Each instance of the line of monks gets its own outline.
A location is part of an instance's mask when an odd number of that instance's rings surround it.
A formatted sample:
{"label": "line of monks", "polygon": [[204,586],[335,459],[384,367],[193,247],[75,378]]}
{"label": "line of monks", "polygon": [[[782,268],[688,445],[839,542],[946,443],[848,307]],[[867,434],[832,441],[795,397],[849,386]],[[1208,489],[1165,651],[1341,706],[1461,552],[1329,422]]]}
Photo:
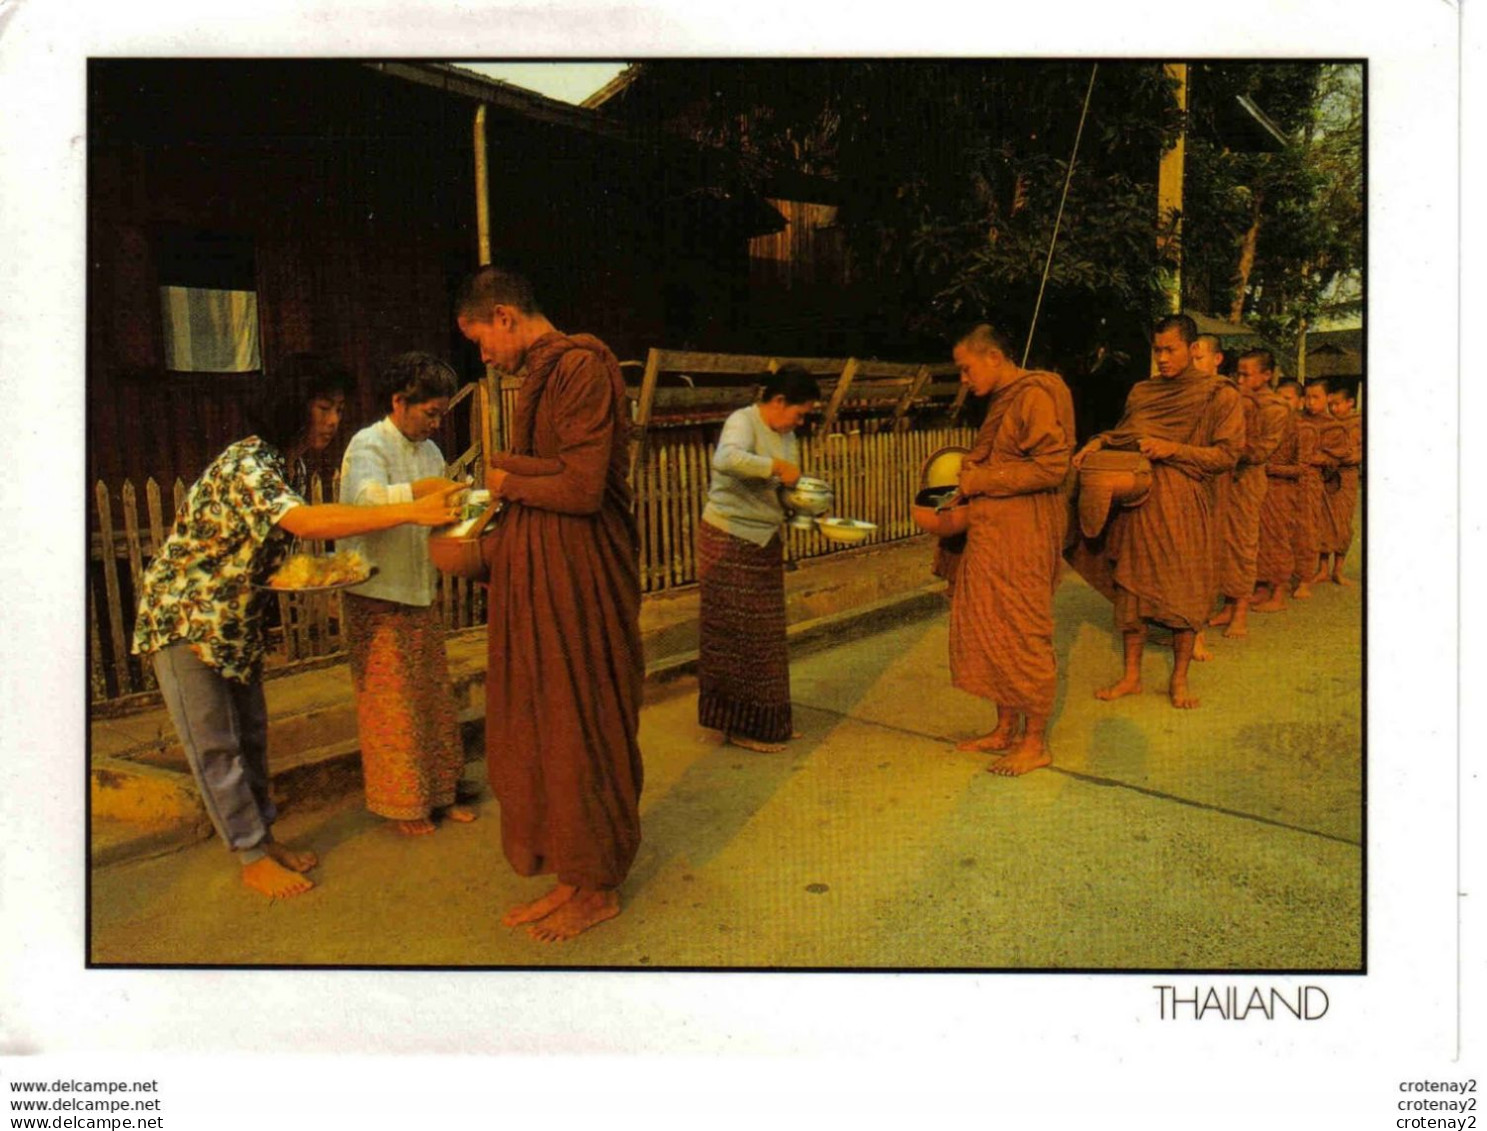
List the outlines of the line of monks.
{"label": "line of monks", "polygon": [[[1204,628],[1221,626],[1229,639],[1247,636],[1249,612],[1277,613],[1324,581],[1350,586],[1343,567],[1351,545],[1362,455],[1362,431],[1355,390],[1338,382],[1279,380],[1272,353],[1259,348],[1241,354],[1233,377],[1221,376],[1221,344],[1184,315],[1160,319],[1151,335],[1155,375],[1131,388],[1121,420],[1076,450],[1072,400],[1058,375],[1019,367],[1007,336],[985,323],[964,336],[952,350],[963,385],[989,399],[987,415],[962,466],[959,491],[968,501],[969,524],[962,538],[942,540],[935,569],[951,582],[950,656],[953,684],[996,705],[996,728],[956,747],[997,754],[987,770],[1012,777],[1052,763],[1044,735],[1054,699],[1053,600],[1064,559],[1111,602],[1124,656],[1121,678],[1094,693],[1107,702],[1142,690],[1141,660],[1152,627],[1170,633],[1174,658],[1167,694],[1177,709],[1200,705],[1189,685],[1189,663],[1209,658],[1203,639]],[[1129,452],[1128,463],[1141,468],[1143,491],[1110,509],[1096,532],[1071,521],[1072,499],[1100,451]]]}

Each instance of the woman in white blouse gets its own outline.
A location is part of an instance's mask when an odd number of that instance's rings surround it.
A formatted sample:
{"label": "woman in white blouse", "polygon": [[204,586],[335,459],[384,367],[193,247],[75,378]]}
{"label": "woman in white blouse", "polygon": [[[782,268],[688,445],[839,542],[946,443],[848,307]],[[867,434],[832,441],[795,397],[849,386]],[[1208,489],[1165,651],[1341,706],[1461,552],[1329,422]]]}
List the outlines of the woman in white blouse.
{"label": "woman in white blouse", "polygon": [[697,548],[701,597],[699,657],[699,724],[722,732],[727,742],[760,752],[777,752],[792,735],[781,529],[785,516],[779,488],[794,485],[801,477],[796,429],[821,397],[816,379],[799,366],[789,365],[761,376],[760,400],[728,417],[714,452],[708,501],[699,528]]}
{"label": "woman in white blouse", "polygon": [[[357,550],[378,570],[370,580],[342,594],[350,661],[357,702],[360,741],[368,809],[391,820],[398,832],[415,836],[435,831],[434,815],[461,823],[475,820],[475,810],[455,802],[464,759],[457,714],[450,687],[442,628],[433,608],[438,577],[428,555],[428,529],[407,526],[342,541],[341,546]],[[340,501],[358,506],[413,500],[456,485],[445,477],[444,456],[430,437],[437,431],[459,383],[451,366],[427,353],[414,352],[395,356],[378,379],[378,397],[388,416],[355,434],[345,453],[341,470]]]}

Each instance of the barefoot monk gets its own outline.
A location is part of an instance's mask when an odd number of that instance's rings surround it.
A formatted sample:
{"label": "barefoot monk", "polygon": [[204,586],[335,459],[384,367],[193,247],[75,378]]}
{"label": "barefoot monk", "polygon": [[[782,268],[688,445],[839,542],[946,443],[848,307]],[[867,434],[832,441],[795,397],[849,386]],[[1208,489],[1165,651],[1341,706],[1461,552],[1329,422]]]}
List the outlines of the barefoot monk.
{"label": "barefoot monk", "polygon": [[1119,681],[1095,693],[1101,699],[1112,700],[1141,690],[1141,663],[1149,623],[1171,629],[1175,663],[1167,692],[1174,707],[1192,708],[1200,702],[1189,690],[1188,675],[1196,634],[1208,617],[1214,592],[1210,478],[1233,467],[1244,443],[1243,412],[1238,391],[1230,381],[1201,375],[1191,365],[1190,348],[1198,333],[1191,318],[1174,314],[1157,322],[1151,344],[1158,375],[1136,383],[1128,396],[1124,416],[1114,429],[1095,435],[1073,459],[1077,469],[1091,452],[1107,448],[1139,451],[1152,462],[1152,485],[1142,506],[1116,509],[1096,538],[1081,538],[1071,550],[1071,562],[1093,586],[1113,601],[1116,627],[1122,637],[1124,669]]}
{"label": "barefoot monk", "polygon": [[554,874],[557,884],[542,897],[511,909],[502,921],[547,942],[568,939],[620,912],[618,892],[639,847],[642,764],[637,738],[643,669],[639,627],[638,543],[627,476],[628,405],[617,360],[605,344],[594,336],[562,334],[541,311],[529,281],[516,273],[486,266],[465,282],[457,307],[458,326],[490,365],[523,377],[512,423],[511,449],[487,457],[486,488],[509,504],[485,553],[490,567],[486,736],[489,780],[500,806],[503,849],[513,868],[523,876]]}
{"label": "barefoot monk", "polygon": [[[1261,505],[1256,570],[1256,591],[1251,612],[1279,612],[1285,608],[1287,590],[1294,573],[1296,528],[1299,510],[1301,467],[1299,457],[1296,416],[1300,403],[1300,389],[1296,381],[1282,381],[1273,394],[1274,403],[1279,412],[1277,419],[1280,434],[1278,442],[1265,464],[1267,488]],[[1273,353],[1265,349],[1251,352],[1269,381],[1274,371]]]}
{"label": "barefoot monk", "polygon": [[1299,598],[1310,597],[1310,585],[1325,580],[1322,545],[1327,534],[1325,504],[1326,480],[1329,475],[1335,477],[1337,470],[1351,453],[1346,426],[1332,417],[1328,407],[1329,387],[1324,380],[1316,379],[1307,383],[1302,400],[1302,411],[1297,418],[1300,461],[1302,467],[1300,512],[1297,527],[1296,571],[1300,579],[1294,595]]}
{"label": "barefoot monk", "polygon": [[[1354,515],[1358,498],[1362,449],[1361,417],[1356,408],[1356,395],[1351,387],[1340,383],[1328,395],[1329,413],[1345,427],[1348,443],[1348,453],[1340,462],[1335,477],[1328,477],[1324,482],[1325,534],[1320,540],[1321,555],[1331,557],[1330,581],[1344,586],[1353,584],[1343,573],[1344,560],[1352,544]],[[1321,580],[1323,575],[1320,571],[1316,580]]]}
{"label": "barefoot monk", "polygon": [[987,770],[1005,776],[1019,775],[1051,763],[1044,735],[1055,697],[1056,671],[1053,643],[1053,604],[1068,516],[1065,486],[1075,436],[1072,398],[1062,379],[1049,372],[1024,370],[1013,361],[1010,343],[1002,332],[982,323],[965,336],[952,350],[962,383],[978,396],[990,397],[986,416],[963,465],[958,486],[970,500],[968,538],[951,599],[950,662],[954,686],[991,701],[998,712],[994,731],[959,744],[958,749],[997,752]]}
{"label": "barefoot monk", "polygon": [[1285,434],[1290,412],[1286,402],[1270,390],[1269,383],[1275,367],[1268,350],[1249,350],[1239,358],[1237,382],[1245,412],[1246,443],[1230,479],[1224,507],[1220,515],[1219,587],[1225,607],[1208,623],[1225,627],[1226,638],[1241,638],[1247,635],[1247,615],[1257,582],[1259,534],[1262,508],[1268,489],[1266,466]]}

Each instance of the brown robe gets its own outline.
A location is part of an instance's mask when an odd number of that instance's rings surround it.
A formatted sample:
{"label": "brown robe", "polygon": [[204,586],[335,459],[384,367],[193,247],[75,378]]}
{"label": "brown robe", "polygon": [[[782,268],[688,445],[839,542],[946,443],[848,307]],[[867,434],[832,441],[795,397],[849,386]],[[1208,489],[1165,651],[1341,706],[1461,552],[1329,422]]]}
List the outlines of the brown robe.
{"label": "brown robe", "polygon": [[1062,379],[1053,373],[1031,371],[994,393],[978,435],[962,466],[961,488],[970,498],[969,526],[952,599],[950,619],[950,663],[953,685],[1009,709],[1045,718],[1052,712],[1056,688],[1053,606],[1068,519],[1067,480],[1075,435],[1072,399]]}
{"label": "brown robe", "polygon": [[521,875],[555,873],[560,882],[587,888],[613,888],[623,881],[638,849],[642,762],[637,740],[643,671],[639,624],[638,542],[627,475],[627,404],[617,360],[597,337],[550,333],[529,348],[513,422],[513,453],[494,456],[492,464],[509,472],[501,494],[511,502],[486,553],[490,567],[486,735],[489,780],[501,807],[503,851]]}
{"label": "brown robe", "polygon": [[1253,594],[1257,578],[1260,517],[1268,486],[1265,465],[1280,443],[1290,411],[1283,399],[1270,391],[1247,392],[1240,390],[1245,414],[1246,442],[1234,469],[1223,511],[1219,584],[1221,596],[1231,600],[1246,599]]}
{"label": "brown robe", "polygon": [[1176,378],[1153,377],[1135,384],[1128,396],[1124,416],[1115,429],[1098,435],[1106,447],[1135,451],[1142,437],[1176,442],[1177,450],[1169,459],[1152,461],[1152,487],[1146,502],[1134,508],[1116,507],[1097,538],[1080,538],[1068,553],[1071,563],[1089,583],[1113,601],[1118,631],[1138,631],[1146,621],[1181,630],[1199,631],[1208,618],[1215,588],[1211,477],[1233,467],[1244,444],[1243,412],[1239,390],[1227,379],[1202,376],[1190,368]]}
{"label": "brown robe", "polygon": [[1278,394],[1272,394],[1279,408],[1278,423],[1280,434],[1278,443],[1264,466],[1268,487],[1261,505],[1257,561],[1257,580],[1276,590],[1287,584],[1295,572],[1296,527],[1300,508],[1300,483],[1299,438],[1296,416]]}
{"label": "brown robe", "polygon": [[1324,495],[1326,489],[1323,476],[1336,469],[1350,453],[1346,428],[1329,415],[1313,416],[1303,410],[1297,417],[1298,432],[1301,494],[1296,537],[1295,572],[1302,581],[1310,581],[1318,569],[1318,556],[1327,537]]}
{"label": "brown robe", "polygon": [[1361,415],[1356,412],[1346,417],[1334,418],[1343,428],[1347,437],[1347,455],[1340,460],[1334,476],[1325,476],[1323,483],[1323,536],[1318,540],[1321,552],[1346,555],[1353,541],[1353,519],[1358,496],[1362,447]]}

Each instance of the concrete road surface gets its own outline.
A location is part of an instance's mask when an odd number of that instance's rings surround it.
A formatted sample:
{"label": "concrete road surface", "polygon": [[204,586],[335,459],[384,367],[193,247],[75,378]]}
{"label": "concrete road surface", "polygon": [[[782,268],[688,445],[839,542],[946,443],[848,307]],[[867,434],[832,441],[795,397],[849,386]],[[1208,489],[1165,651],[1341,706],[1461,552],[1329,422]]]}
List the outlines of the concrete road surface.
{"label": "concrete road surface", "polygon": [[239,886],[233,860],[216,840],[158,858],[97,869],[90,888],[93,963],[824,968],[1358,969],[1363,961],[1361,589],[1326,585],[1284,614],[1253,617],[1247,642],[1212,636],[1215,660],[1193,668],[1200,709],[1174,711],[1162,694],[1171,660],[1166,647],[1147,650],[1146,693],[1106,705],[1091,695],[1120,668],[1107,604],[1070,573],[1059,591],[1057,615],[1062,692],[1050,733],[1056,766],[1010,781],[983,772],[987,756],[954,752],[952,741],[990,729],[989,706],[950,687],[944,613],[795,656],[792,680],[801,737],[782,755],[758,755],[703,739],[695,724],[695,685],[684,680],[650,690],[642,721],[644,846],[623,892],[623,915],[566,944],[543,944],[497,922],[504,907],[544,891],[549,881],[515,877],[499,853],[499,809],[486,793],[479,822],[415,839],[395,836],[354,797],[282,818],[279,839],[314,848],[322,858],[312,893],[273,905]]}

